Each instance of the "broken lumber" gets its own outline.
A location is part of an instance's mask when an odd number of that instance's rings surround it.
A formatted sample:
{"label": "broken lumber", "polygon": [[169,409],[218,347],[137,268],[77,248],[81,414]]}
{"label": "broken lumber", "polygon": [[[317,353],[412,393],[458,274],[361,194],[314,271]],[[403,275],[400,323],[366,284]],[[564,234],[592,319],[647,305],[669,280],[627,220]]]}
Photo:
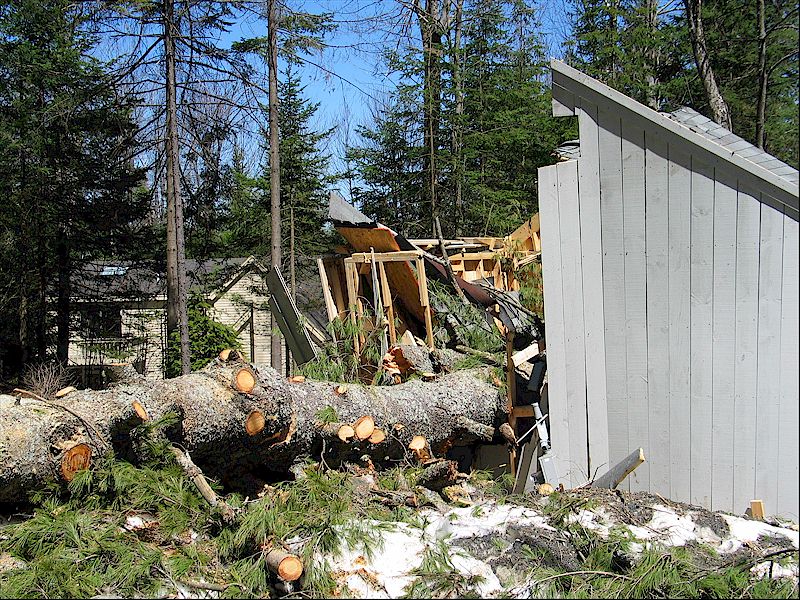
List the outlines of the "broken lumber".
{"label": "broken lumber", "polygon": [[[365,453],[377,462],[403,459],[411,452],[421,460],[444,453],[453,445],[473,443],[477,433],[484,437],[505,420],[504,403],[483,368],[448,373],[429,383],[416,379],[398,385],[373,387],[349,384],[345,395],[336,394],[336,383],[309,381],[291,383],[270,368],[216,360],[198,372],[168,380],[124,382],[104,391],[79,390],[59,399],[60,405],[23,396],[18,403],[2,403],[0,412],[0,502],[24,501],[30,494],[51,482],[66,482],[62,462],[69,473],[92,466],[95,459],[111,450],[119,457],[135,462],[148,456],[139,424],[158,422],[171,415],[162,435],[191,455],[193,461],[206,475],[225,482],[239,472],[257,468],[283,474],[301,456],[320,456],[327,440],[325,459],[329,464],[357,461]],[[245,367],[255,383],[250,393],[239,392],[234,375]],[[319,413],[334,410],[340,423],[335,427],[319,424]],[[340,431],[343,424],[354,424],[362,418],[360,430],[363,440]],[[66,456],[69,450],[81,444],[86,446]]]}
{"label": "broken lumber", "polygon": [[614,489],[631,473],[641,464],[645,461],[644,453],[642,448],[638,448],[624,459],[618,463],[607,472],[593,481],[589,487],[610,489]]}

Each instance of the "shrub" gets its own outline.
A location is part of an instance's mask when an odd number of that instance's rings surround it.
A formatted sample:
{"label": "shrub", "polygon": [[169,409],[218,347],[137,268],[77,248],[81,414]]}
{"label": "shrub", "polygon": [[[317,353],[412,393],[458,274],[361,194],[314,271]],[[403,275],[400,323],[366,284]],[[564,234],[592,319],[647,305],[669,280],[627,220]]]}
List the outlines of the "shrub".
{"label": "shrub", "polygon": [[[193,371],[202,368],[218,355],[221,350],[228,348],[237,349],[241,348],[236,331],[231,327],[210,318],[207,312],[212,306],[200,298],[194,297],[189,300],[188,316],[191,359],[191,367]],[[175,377],[181,374],[180,336],[179,331],[175,331],[170,334],[167,350],[166,377]]]}

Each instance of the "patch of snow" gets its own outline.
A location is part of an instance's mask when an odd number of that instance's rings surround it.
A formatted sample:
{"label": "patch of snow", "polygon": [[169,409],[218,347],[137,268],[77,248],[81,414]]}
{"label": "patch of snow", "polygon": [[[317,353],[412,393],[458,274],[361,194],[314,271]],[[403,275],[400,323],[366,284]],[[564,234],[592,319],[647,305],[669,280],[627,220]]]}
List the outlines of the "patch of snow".
{"label": "patch of snow", "polygon": [[750,571],[759,578],[769,577],[771,573],[772,579],[786,578],[797,579],[798,575],[798,565],[794,564],[786,567],[776,562],[766,561],[753,566]]}
{"label": "patch of snow", "polygon": [[789,528],[773,526],[763,522],[720,513],[720,515],[728,525],[730,534],[720,545],[718,550],[722,553],[731,553],[737,551],[746,543],[756,542],[760,536],[778,537],[782,536],[789,539],[795,548],[800,547],[800,533]]}
{"label": "patch of snow", "polygon": [[569,514],[566,518],[567,523],[576,523],[595,533],[604,538],[607,537],[612,526],[612,520],[606,511],[601,507],[592,510],[582,509],[576,514]]}
{"label": "patch of snow", "polygon": [[537,512],[528,508],[506,504],[502,505],[492,502],[488,502],[470,507],[455,508],[435,519],[426,528],[426,534],[437,539],[459,539],[481,537],[505,532],[509,523],[519,527],[533,527],[554,531],[554,528],[547,523],[547,519]]}
{"label": "patch of snow", "polygon": [[456,570],[466,577],[477,576],[481,578],[476,585],[476,591],[480,597],[489,597],[503,590],[502,584],[489,565],[482,561],[478,560],[462,551],[450,553],[450,559],[452,564]]}

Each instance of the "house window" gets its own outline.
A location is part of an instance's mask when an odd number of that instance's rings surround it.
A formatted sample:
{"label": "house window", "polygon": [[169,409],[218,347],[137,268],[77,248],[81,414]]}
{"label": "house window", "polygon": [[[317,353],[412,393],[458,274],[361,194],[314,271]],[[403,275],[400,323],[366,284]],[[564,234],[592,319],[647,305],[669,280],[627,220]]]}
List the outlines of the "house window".
{"label": "house window", "polygon": [[120,307],[106,304],[96,304],[80,309],[80,327],[81,335],[84,339],[95,338],[122,338],[122,321]]}

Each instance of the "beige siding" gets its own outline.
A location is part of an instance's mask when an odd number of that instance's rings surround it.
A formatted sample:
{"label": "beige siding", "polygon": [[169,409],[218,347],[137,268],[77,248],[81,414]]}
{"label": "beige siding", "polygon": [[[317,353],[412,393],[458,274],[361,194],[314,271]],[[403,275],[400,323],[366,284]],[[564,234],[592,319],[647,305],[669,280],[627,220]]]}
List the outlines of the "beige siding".
{"label": "beige siding", "polygon": [[163,374],[164,351],[166,331],[166,311],[162,309],[139,309],[134,308],[122,310],[122,334],[126,337],[130,336],[141,339],[137,353],[138,359],[144,361],[144,373],[147,377],[156,378],[161,378]]}
{"label": "beige siding", "polygon": [[[268,292],[264,278],[258,272],[248,272],[241,277],[214,302],[211,316],[216,320],[232,327],[239,332],[239,338],[245,357],[251,362],[259,364],[270,364],[270,313],[268,307]],[[251,328],[250,324],[251,308],[253,317],[252,340],[255,347],[255,356],[251,357]]]}

